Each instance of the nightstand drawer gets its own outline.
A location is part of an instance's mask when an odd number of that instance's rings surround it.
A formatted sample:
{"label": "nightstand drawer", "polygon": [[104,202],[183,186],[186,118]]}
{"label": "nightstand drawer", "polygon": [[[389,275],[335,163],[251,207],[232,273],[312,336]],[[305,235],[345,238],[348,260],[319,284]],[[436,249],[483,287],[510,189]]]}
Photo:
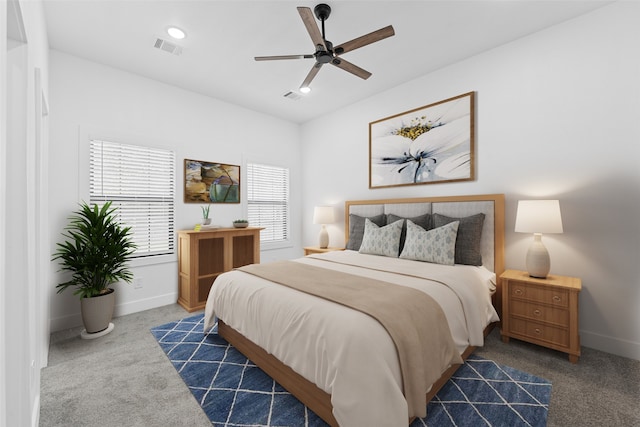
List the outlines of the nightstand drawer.
{"label": "nightstand drawer", "polygon": [[526,302],[514,299],[510,304],[510,313],[515,316],[523,317],[534,320],[550,323],[562,327],[569,327],[569,311],[563,309],[551,307],[540,304]]}
{"label": "nightstand drawer", "polygon": [[566,290],[544,287],[537,286],[521,282],[515,281],[510,284],[510,296],[525,299],[529,301],[532,301],[545,303],[560,307],[568,308],[569,304],[569,292]]}
{"label": "nightstand drawer", "polygon": [[512,317],[510,320],[510,324],[509,328],[512,333],[523,335],[534,340],[546,342],[565,347],[569,347],[569,340],[568,329],[550,326],[524,320]]}

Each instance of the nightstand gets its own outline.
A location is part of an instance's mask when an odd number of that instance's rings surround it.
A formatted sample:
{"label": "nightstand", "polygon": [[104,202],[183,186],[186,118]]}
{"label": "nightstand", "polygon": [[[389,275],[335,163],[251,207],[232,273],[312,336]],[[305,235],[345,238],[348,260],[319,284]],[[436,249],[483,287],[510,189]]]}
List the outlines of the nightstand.
{"label": "nightstand", "polygon": [[578,296],[581,289],[581,282],[579,278],[554,275],[550,275],[545,279],[531,278],[526,271],[507,270],[500,277],[502,281],[502,328],[501,333],[502,339],[506,344],[511,337],[567,353],[571,363],[577,363],[580,353],[578,302]]}
{"label": "nightstand", "polygon": [[313,254],[329,252],[334,251],[340,251],[344,250],[344,248],[334,247],[321,248],[317,246],[310,246],[308,247],[304,247],[304,254],[305,256]]}

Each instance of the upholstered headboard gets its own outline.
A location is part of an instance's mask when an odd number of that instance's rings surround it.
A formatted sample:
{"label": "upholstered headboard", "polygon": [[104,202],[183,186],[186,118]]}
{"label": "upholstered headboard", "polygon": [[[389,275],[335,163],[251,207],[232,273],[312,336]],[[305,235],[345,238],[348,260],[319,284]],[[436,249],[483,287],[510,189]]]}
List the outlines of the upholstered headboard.
{"label": "upholstered headboard", "polygon": [[460,218],[480,213],[485,215],[480,243],[483,265],[498,276],[504,271],[504,194],[492,194],[488,195],[479,195],[421,198],[401,199],[365,200],[345,201],[345,242],[349,237],[349,214],[367,217],[374,216],[381,214],[392,214],[407,218],[414,217],[428,213]]}

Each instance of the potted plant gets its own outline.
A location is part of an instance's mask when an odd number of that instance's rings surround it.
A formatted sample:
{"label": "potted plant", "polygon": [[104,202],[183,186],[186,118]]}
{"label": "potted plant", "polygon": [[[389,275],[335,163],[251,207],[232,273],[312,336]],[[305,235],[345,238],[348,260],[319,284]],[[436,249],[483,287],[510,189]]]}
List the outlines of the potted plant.
{"label": "potted plant", "polygon": [[236,228],[244,228],[248,227],[248,221],[244,219],[238,219],[233,221],[233,226]]}
{"label": "potted plant", "polygon": [[53,256],[53,260],[59,260],[61,271],[68,271],[72,273],[70,280],[56,285],[59,294],[70,286],[75,288],[74,295],[80,296],[82,317],[87,336],[83,333],[83,338],[91,337],[91,334],[108,333],[113,327],[111,323],[115,301],[114,289],[109,286],[119,281],[131,282],[134,277],[127,264],[136,247],[130,238],[131,232],[130,227],[121,227],[115,218],[116,208],[111,208],[111,202],[105,203],[101,208],[96,205],[90,206],[83,202],[78,210],[69,217],[69,224],[62,234],[67,240],[62,243],[57,243],[57,249]]}
{"label": "potted plant", "polygon": [[203,206],[201,207],[202,211],[203,219],[203,225],[208,225],[211,223],[211,219],[209,217],[210,205],[205,206],[207,207]]}

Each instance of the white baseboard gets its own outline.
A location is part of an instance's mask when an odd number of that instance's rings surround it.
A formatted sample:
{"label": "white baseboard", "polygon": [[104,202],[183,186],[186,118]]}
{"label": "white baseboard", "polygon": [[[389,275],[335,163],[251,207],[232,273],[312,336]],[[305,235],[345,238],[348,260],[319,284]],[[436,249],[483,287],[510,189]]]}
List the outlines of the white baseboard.
{"label": "white baseboard", "polygon": [[[127,302],[123,304],[116,305],[114,309],[114,317],[117,317],[159,307],[176,303],[178,296],[176,291],[168,294],[157,296],[150,298]],[[82,320],[80,312],[69,315],[50,319],[51,332],[82,326]]]}
{"label": "white baseboard", "polygon": [[58,331],[74,328],[82,325],[82,320],[80,312],[69,315],[53,318],[50,319],[51,328],[50,330],[52,333]]}
{"label": "white baseboard", "polygon": [[34,427],[38,427],[40,423],[39,424],[40,406],[40,393],[39,393],[35,396],[31,417],[31,426]]}
{"label": "white baseboard", "polygon": [[629,341],[582,330],[580,331],[581,343],[582,346],[595,349],[620,356],[637,360],[640,360],[640,343]]}
{"label": "white baseboard", "polygon": [[133,301],[118,305],[117,304],[114,310],[114,317],[117,317],[147,310],[176,303],[178,298],[177,292],[173,292],[171,293],[140,300]]}

